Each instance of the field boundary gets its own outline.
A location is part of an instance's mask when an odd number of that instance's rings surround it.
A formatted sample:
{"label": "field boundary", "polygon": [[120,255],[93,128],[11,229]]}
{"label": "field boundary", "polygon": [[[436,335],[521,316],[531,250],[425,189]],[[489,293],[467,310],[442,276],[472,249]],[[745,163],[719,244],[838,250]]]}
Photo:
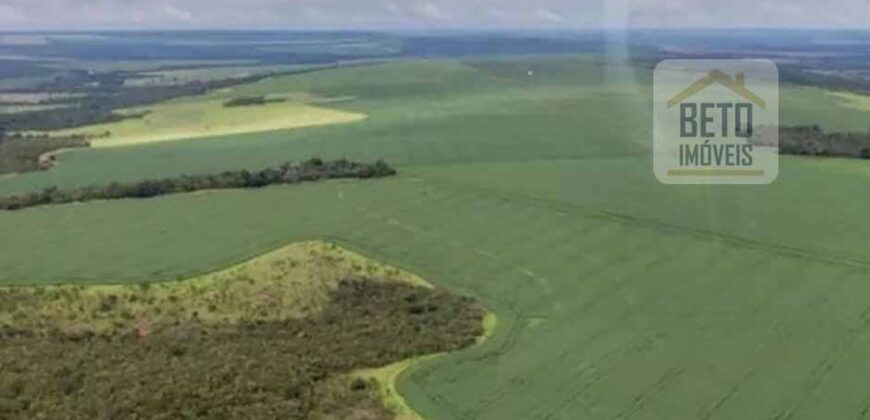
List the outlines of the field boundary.
{"label": "field boundary", "polygon": [[[399,389],[399,381],[412,378],[408,377],[413,375],[415,370],[420,368],[423,364],[434,361],[455,352],[449,353],[439,353],[420,356],[408,359],[389,365],[378,368],[365,369],[352,373],[353,376],[376,380],[378,383],[381,400],[385,407],[394,412],[397,420],[423,420],[427,419],[414,409],[402,395]],[[495,313],[487,310],[483,323],[484,330],[474,347],[479,346],[492,337],[498,325],[498,319]],[[469,350],[467,348],[458,351]]]}

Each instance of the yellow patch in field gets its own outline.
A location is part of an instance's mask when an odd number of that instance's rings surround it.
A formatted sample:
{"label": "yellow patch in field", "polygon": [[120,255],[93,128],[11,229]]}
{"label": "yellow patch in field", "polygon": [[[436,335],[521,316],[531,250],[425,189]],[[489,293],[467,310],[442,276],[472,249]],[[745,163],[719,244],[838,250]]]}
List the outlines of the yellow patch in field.
{"label": "yellow patch in field", "polygon": [[[438,353],[406,359],[383,367],[356,370],[349,376],[373,381],[377,383],[379,396],[384,405],[395,414],[395,420],[423,420],[424,418],[412,408],[408,404],[397,389],[399,376],[416,364],[431,360],[441,356],[446,353]],[[484,334],[477,338],[478,345],[494,334],[497,323],[497,317],[491,312],[487,312],[483,320]]]}
{"label": "yellow patch in field", "polygon": [[870,96],[853,93],[845,92],[831,92],[827,92],[827,93],[843,101],[845,106],[863,111],[870,111]]}
{"label": "yellow patch in field", "polygon": [[123,110],[123,113],[134,114],[146,113],[143,117],[127,119],[121,121],[53,132],[50,134],[57,135],[83,134],[93,136],[91,143],[92,147],[113,147],[165,141],[270,131],[303,127],[352,122],[365,119],[368,115],[322,107],[290,100],[250,106],[224,107],[224,100],[212,100],[172,102],[148,107]]}
{"label": "yellow patch in field", "polygon": [[399,376],[413,364],[432,359],[443,354],[432,354],[404,360],[387,366],[369,369],[362,369],[355,372],[350,376],[376,381],[378,385],[378,390],[379,396],[386,408],[393,412],[396,420],[423,420],[423,417],[409,406],[397,389],[397,381]]}

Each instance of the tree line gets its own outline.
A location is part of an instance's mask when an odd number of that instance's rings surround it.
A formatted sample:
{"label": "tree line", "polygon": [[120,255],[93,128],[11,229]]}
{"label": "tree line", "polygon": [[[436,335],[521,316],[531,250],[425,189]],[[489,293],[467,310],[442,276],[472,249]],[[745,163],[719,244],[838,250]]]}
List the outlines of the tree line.
{"label": "tree line", "polygon": [[778,130],[778,146],[780,154],[842,157],[866,159],[870,159],[870,130],[863,132],[842,132],[826,133],[817,125],[806,126],[760,127],[751,142],[757,145],[772,145],[773,141],[771,135]]}
{"label": "tree line", "polygon": [[251,96],[247,97],[241,97],[233,98],[229,100],[224,102],[223,107],[237,107],[250,106],[265,105],[271,103],[276,103],[285,102],[285,99],[281,98],[267,98],[264,96]]}
{"label": "tree line", "polygon": [[104,186],[93,186],[69,190],[62,190],[56,187],[51,187],[29,194],[0,198],[0,210],[16,210],[38,206],[97,200],[105,200],[129,198],[149,198],[163,195],[215,189],[259,188],[275,184],[291,184],[328,179],[349,178],[366,179],[396,175],[396,170],[381,159],[373,163],[360,163],[342,159],[331,161],[324,161],[319,158],[313,158],[299,163],[285,163],[277,167],[272,167],[257,171],[240,170],[223,172],[219,174],[191,175],[160,179],[146,180],[125,184],[114,182]]}

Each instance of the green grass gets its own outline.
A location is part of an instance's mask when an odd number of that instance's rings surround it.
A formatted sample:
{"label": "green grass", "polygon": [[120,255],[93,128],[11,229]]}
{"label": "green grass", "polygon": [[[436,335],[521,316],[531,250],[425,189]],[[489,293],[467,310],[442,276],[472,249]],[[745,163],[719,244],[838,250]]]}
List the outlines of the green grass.
{"label": "green grass", "polygon": [[[383,157],[399,165],[399,177],[362,183],[352,181],[60,206],[0,214],[0,233],[15,240],[0,253],[0,281],[7,283],[93,282],[173,279],[213,270],[295,241],[323,238],[480,298],[499,318],[493,336],[481,345],[415,365],[400,375],[398,388],[410,406],[427,418],[560,418],[603,419],[856,418],[867,409],[870,395],[862,385],[870,371],[864,356],[870,349],[868,330],[870,256],[870,198],[864,193],[870,172],[864,161],[783,158],[778,181],[769,186],[670,187],[655,182],[649,160],[649,75],[638,72],[634,81],[611,81],[593,59],[524,58],[510,61],[410,62],[322,72],[270,80],[237,89],[233,94],[300,92],[357,98],[334,106],[371,115],[366,121],[348,125],[69,153],[53,171],[3,180],[0,192],[22,191],[56,183],[66,186],[185,172],[207,172],[230,167],[256,167],[313,155],[367,159]],[[793,123],[818,123],[830,130],[857,129],[868,116],[818,89],[783,87],[782,120]]]}
{"label": "green grass", "polygon": [[856,95],[842,95],[814,87],[803,87],[784,85],[780,90],[780,107],[781,123],[785,125],[805,125],[809,123],[814,123],[818,124],[828,131],[866,131],[868,127],[866,109],[862,109],[864,98]]}

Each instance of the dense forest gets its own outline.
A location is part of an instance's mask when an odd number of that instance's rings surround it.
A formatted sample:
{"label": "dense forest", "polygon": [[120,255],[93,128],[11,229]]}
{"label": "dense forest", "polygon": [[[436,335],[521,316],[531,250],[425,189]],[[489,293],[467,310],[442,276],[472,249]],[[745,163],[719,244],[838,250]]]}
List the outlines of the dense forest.
{"label": "dense forest", "polygon": [[[5,369],[0,377],[0,418],[41,419],[387,419],[395,416],[382,402],[378,383],[351,375],[357,369],[384,366],[413,357],[457,350],[474,344],[482,332],[483,309],[472,299],[425,287],[414,286],[387,279],[349,278],[341,280],[320,312],[303,318],[268,319],[276,311],[262,300],[274,296],[265,288],[256,296],[222,291],[202,290],[217,297],[206,314],[182,306],[184,294],[157,295],[149,285],[129,286],[129,292],[104,296],[91,312],[81,310],[87,301],[81,289],[1,289],[0,309],[14,313],[19,323],[0,325],[0,359]],[[56,323],[37,317],[28,307],[61,303],[68,319],[116,318],[117,325],[103,332],[83,321]],[[237,322],[206,321],[208,316],[222,315],[229,305],[218,299],[250,299],[247,306],[257,309]],[[239,277],[235,283],[251,283],[252,279]],[[27,328],[21,326],[38,323],[39,327]]]}
{"label": "dense forest", "polygon": [[214,175],[184,175],[179,177],[140,181],[127,184],[113,183],[103,186],[94,186],[71,190],[61,190],[55,187],[47,188],[40,192],[25,195],[0,198],[0,210],[16,210],[36,206],[77,202],[129,198],[146,198],[170,194],[216,189],[251,188],[259,188],[274,184],[291,184],[328,179],[345,178],[354,178],[363,179],[396,175],[396,170],[383,161],[372,163],[358,163],[343,159],[325,162],[317,157],[300,163],[286,163],[278,167],[251,172],[247,170],[229,171]]}

